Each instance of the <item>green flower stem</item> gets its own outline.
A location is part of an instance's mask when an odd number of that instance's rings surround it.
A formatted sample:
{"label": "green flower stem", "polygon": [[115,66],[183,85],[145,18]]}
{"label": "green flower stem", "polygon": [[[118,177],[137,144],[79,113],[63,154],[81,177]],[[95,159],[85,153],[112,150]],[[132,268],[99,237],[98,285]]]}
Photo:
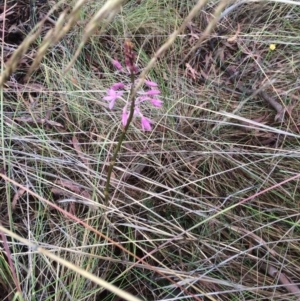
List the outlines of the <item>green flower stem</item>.
{"label": "green flower stem", "polygon": [[133,93],[134,90],[135,74],[131,71],[130,75],[131,79],[131,86],[129,98],[130,102],[131,102],[130,111],[126,125],[123,130],[119,139],[118,143],[114,152],[111,160],[109,166],[106,183],[104,192],[105,202],[107,204],[108,204],[110,183],[112,173],[114,166],[115,165],[117,156],[121,148],[123,142],[125,138],[131,122],[133,118],[135,105],[135,96]]}

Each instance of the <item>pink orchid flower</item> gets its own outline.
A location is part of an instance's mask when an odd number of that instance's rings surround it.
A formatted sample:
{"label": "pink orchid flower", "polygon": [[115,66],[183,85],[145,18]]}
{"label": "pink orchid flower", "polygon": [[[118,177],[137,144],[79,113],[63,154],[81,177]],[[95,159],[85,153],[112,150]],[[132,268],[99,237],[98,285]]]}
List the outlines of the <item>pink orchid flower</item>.
{"label": "pink orchid flower", "polygon": [[118,60],[112,60],[112,62],[113,66],[117,68],[118,70],[122,70],[123,68],[121,64]]}
{"label": "pink orchid flower", "polygon": [[120,82],[116,83],[114,83],[111,87],[110,89],[116,90],[120,89],[124,89],[125,87],[124,83]]}
{"label": "pink orchid flower", "polygon": [[145,80],[144,84],[145,83],[148,87],[157,87],[158,85],[158,84],[154,82],[149,80]]}
{"label": "pink orchid flower", "polygon": [[127,109],[125,106],[122,113],[122,125],[125,127],[127,124],[128,119],[129,115],[127,111]]}
{"label": "pink orchid flower", "polygon": [[150,90],[142,93],[141,94],[149,96],[157,95],[161,93],[160,90]]}
{"label": "pink orchid flower", "polygon": [[[135,100],[135,105],[133,114],[133,118],[140,118],[141,126],[142,131],[151,131],[153,123],[155,122],[144,116],[141,111],[143,108],[143,104],[146,102],[157,108],[162,106],[163,102],[159,98],[160,91],[157,83],[146,78],[143,82],[146,91],[142,89],[137,92],[138,94]],[[125,104],[121,114],[121,123],[124,127],[127,125],[130,112],[128,108],[129,104],[127,99],[130,94],[131,88],[132,85],[125,82],[116,82],[111,85],[103,99],[107,101],[109,109],[112,110],[113,109],[118,98],[122,100]],[[127,74],[136,73],[138,72],[138,67],[136,63],[136,54],[133,48],[133,44],[129,41],[125,41],[124,46],[125,66],[123,67],[121,63],[116,59],[111,60],[112,65],[119,71],[115,73],[122,76]],[[138,84],[141,79],[135,79],[134,85]],[[124,93],[126,97],[123,96]]]}
{"label": "pink orchid flower", "polygon": [[103,97],[103,99],[109,101],[109,109],[112,109],[114,106],[116,99],[120,97],[121,95],[122,97],[123,91],[115,91],[114,89],[110,89],[108,90],[107,91],[107,96]]}
{"label": "pink orchid flower", "polygon": [[154,123],[151,120],[143,116],[141,116],[141,120],[142,130],[145,131],[151,131],[152,127],[151,129],[151,123]]}
{"label": "pink orchid flower", "polygon": [[146,96],[141,96],[137,98],[137,105],[139,105],[141,103],[146,101],[150,101],[152,105],[156,107],[160,107],[162,106],[162,102],[161,100],[157,98],[153,98]]}
{"label": "pink orchid flower", "polygon": [[161,107],[162,105],[162,101],[160,99],[152,98],[154,99],[150,99],[151,104],[156,107]]}

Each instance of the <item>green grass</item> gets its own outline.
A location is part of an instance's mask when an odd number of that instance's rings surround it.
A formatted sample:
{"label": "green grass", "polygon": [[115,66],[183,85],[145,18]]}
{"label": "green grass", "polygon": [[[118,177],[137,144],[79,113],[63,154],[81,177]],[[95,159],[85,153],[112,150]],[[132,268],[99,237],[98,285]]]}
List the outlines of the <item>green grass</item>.
{"label": "green grass", "polygon": [[[300,6],[269,1],[242,4],[222,19],[194,53],[186,56],[207,28],[218,1],[208,1],[152,68],[147,77],[159,84],[164,107],[158,110],[145,105],[145,115],[155,121],[154,131],[143,133],[138,120],[134,120],[125,139],[113,170],[109,203],[104,203],[104,190],[110,160],[122,130],[120,121],[122,105],[119,101],[111,111],[102,97],[113,82],[128,80],[124,74],[117,74],[110,61],[115,58],[123,62],[123,42],[129,36],[136,46],[139,68],[143,69],[172,32],[178,28],[197,2],[193,1],[128,1],[107,25],[100,21],[68,73],[63,73],[78,47],[89,21],[106,2],[90,1],[81,9],[78,21],[58,43],[49,48],[40,65],[27,82],[15,75],[27,71],[32,61],[27,55],[1,91],[1,141],[0,218],[7,235],[7,243],[0,237],[0,300],[135,300],[117,294],[82,272],[84,270],[142,300],[297,300],[300,294],[299,255],[299,169],[299,129],[298,78],[300,62],[299,26]],[[240,84],[254,91],[263,91],[288,110],[283,120],[276,119],[277,111],[260,94],[250,95],[239,90]],[[55,21],[63,9],[75,7],[70,1],[65,1],[64,6],[50,16]],[[30,48],[36,49],[42,44],[40,38]],[[53,24],[46,23],[42,37]],[[4,61],[8,64],[6,51],[3,43]],[[277,44],[274,52],[269,49],[271,43]],[[229,79],[228,70],[235,74],[233,80]],[[29,243],[37,244],[44,249],[38,250]],[[8,257],[12,258],[13,266],[9,264]],[[73,263],[78,269],[66,265]],[[62,261],[50,256],[57,255]],[[59,211],[55,205],[66,211]]]}

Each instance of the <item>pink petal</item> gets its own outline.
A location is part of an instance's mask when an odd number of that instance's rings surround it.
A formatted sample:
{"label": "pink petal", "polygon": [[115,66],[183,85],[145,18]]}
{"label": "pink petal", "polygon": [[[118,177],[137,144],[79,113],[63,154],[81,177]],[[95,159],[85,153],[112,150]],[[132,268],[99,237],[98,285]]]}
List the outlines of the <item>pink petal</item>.
{"label": "pink petal", "polygon": [[112,63],[114,66],[115,67],[119,70],[123,70],[121,69],[123,68],[120,62],[116,60],[112,60]]}
{"label": "pink petal", "polygon": [[127,111],[125,110],[127,109],[123,110],[122,115],[122,125],[125,127],[127,124],[128,119],[129,115]]}
{"label": "pink petal", "polygon": [[138,106],[135,106],[134,111],[134,116],[140,116],[138,115],[142,116],[142,115]]}
{"label": "pink petal", "polygon": [[122,95],[123,93],[123,91],[116,91],[112,89],[109,89],[107,92],[107,96],[103,97],[103,99],[108,101],[110,102],[109,105],[109,109],[112,109],[114,106],[116,99]]}
{"label": "pink petal", "polygon": [[151,95],[157,95],[161,93],[160,90],[150,90],[145,93],[145,94],[150,96]]}
{"label": "pink petal", "polygon": [[151,129],[151,125],[152,121],[149,119],[143,116],[142,115],[141,120],[142,130],[145,131],[151,131],[152,127]]}
{"label": "pink petal", "polygon": [[111,97],[116,97],[117,93],[115,90],[111,89],[107,90],[107,95]]}
{"label": "pink petal", "polygon": [[139,96],[141,97],[137,97],[136,102],[138,104],[142,103],[143,102],[149,100],[151,100],[151,98],[147,96]]}
{"label": "pink petal", "polygon": [[162,105],[162,101],[159,99],[150,99],[150,103],[151,102],[153,106],[157,107],[161,107]]}
{"label": "pink petal", "polygon": [[107,96],[103,97],[104,100],[111,101],[114,99],[112,96]]}
{"label": "pink petal", "polygon": [[157,87],[158,86],[157,83],[153,82],[154,81],[145,80],[145,84],[150,87]]}
{"label": "pink petal", "polygon": [[114,83],[111,87],[112,90],[115,90],[122,89],[126,86],[121,82],[117,82],[119,83]]}
{"label": "pink petal", "polygon": [[116,99],[120,96],[122,96],[123,92],[124,91],[117,91],[111,88],[111,90],[110,88],[107,92],[107,95],[111,97],[111,98],[115,98]]}
{"label": "pink petal", "polygon": [[131,69],[134,74],[138,73],[138,69],[137,65],[133,65]]}
{"label": "pink petal", "polygon": [[109,101],[115,99],[117,96],[117,92],[115,90],[111,89],[107,90],[107,96],[103,97],[104,100],[108,100]]}
{"label": "pink petal", "polygon": [[114,99],[110,101],[109,105],[109,109],[112,110],[114,106],[115,102],[115,99]]}
{"label": "pink petal", "polygon": [[127,67],[128,74],[132,74],[130,73],[137,74],[138,73],[138,69],[137,65],[126,65]]}

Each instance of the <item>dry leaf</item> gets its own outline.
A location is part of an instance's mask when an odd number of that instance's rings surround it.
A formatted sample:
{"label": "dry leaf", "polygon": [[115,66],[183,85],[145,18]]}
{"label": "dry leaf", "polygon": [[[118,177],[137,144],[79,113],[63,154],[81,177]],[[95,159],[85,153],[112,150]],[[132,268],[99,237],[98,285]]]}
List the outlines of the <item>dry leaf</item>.
{"label": "dry leaf", "polygon": [[24,194],[26,190],[21,188],[20,188],[14,196],[12,202],[12,209],[15,210],[16,205],[19,198]]}
{"label": "dry leaf", "polygon": [[199,74],[196,70],[192,68],[190,64],[186,63],[185,66],[186,64],[186,70],[185,72],[187,76],[189,74],[189,72],[194,80],[196,79],[196,75],[200,75]]}
{"label": "dry leaf", "polygon": [[[55,184],[68,189],[72,192],[76,193],[78,195],[88,199],[91,199],[91,195],[85,189],[81,187],[77,184],[72,181],[68,180],[64,180],[60,179],[60,180],[55,181]],[[61,194],[65,195],[69,193],[68,192],[62,189],[60,189],[56,187],[55,187],[51,189],[51,192],[55,194]]]}
{"label": "dry leaf", "polygon": [[75,182],[69,180],[65,180],[59,179],[60,180],[56,180],[55,183],[56,184],[65,188],[66,188],[70,189],[72,192],[76,192],[74,193],[80,194],[80,190],[81,190],[78,186],[78,185],[74,183]]}
{"label": "dry leaf", "polygon": [[269,276],[273,278],[273,279],[278,278],[278,282],[284,286],[288,292],[289,292],[298,296],[300,296],[300,289],[297,284],[296,284],[287,277],[284,273],[272,266],[273,265],[267,264],[269,265],[262,265],[262,268],[266,271]]}
{"label": "dry leaf", "polygon": [[238,22],[238,27],[236,32],[234,36],[230,38],[227,39],[228,42],[233,43],[235,41],[236,41],[237,38],[240,32],[240,25]]}
{"label": "dry leaf", "polygon": [[14,33],[22,31],[15,25],[13,25],[9,27],[11,28],[8,29],[8,33]]}

